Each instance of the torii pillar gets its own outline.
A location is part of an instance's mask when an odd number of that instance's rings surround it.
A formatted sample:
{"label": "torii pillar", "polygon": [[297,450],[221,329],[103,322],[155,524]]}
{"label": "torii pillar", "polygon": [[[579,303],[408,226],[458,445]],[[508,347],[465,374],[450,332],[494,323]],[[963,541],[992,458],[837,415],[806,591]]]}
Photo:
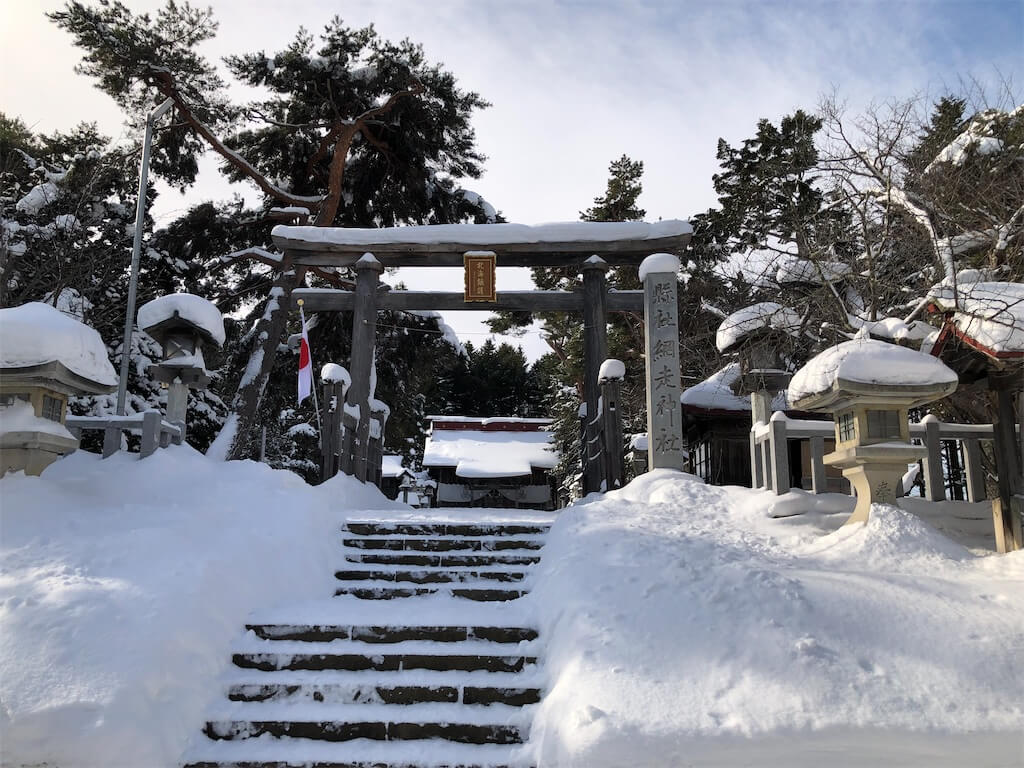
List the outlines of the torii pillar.
{"label": "torii pillar", "polygon": [[369,402],[372,370],[374,358],[377,311],[377,292],[380,276],[385,268],[371,253],[367,253],[355,263],[356,281],[353,314],[353,327],[350,371],[352,382],[345,399],[349,411],[358,410],[358,420],[353,424],[347,413],[342,422],[346,425],[341,456],[341,470],[347,474],[353,475],[363,483],[368,479],[367,459],[371,414]]}
{"label": "torii pillar", "polygon": [[609,268],[606,261],[595,255],[584,261],[582,268],[583,282],[584,393],[586,408],[585,426],[581,453],[583,468],[583,494],[605,490],[602,486],[605,482],[601,429],[602,419],[599,406],[600,398],[599,374],[601,365],[607,357],[606,274]]}

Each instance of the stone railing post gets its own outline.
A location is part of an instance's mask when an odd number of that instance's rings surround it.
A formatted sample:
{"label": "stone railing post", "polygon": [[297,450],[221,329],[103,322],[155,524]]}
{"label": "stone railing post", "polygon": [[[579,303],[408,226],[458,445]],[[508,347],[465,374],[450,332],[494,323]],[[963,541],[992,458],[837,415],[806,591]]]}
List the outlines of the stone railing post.
{"label": "stone railing post", "polygon": [[645,311],[645,360],[648,436],[648,469],[667,468],[682,470],[684,458],[680,399],[681,391],[678,344],[677,274],[679,267],[679,258],[670,254],[653,254],[645,259],[640,267],[639,275],[644,287]]}
{"label": "stone railing post", "polygon": [[771,469],[772,489],[777,496],[787,493],[790,489],[790,474],[786,419],[783,413],[779,412],[772,416],[769,422],[769,428],[771,451]]}
{"label": "stone railing post", "polygon": [[104,431],[102,450],[102,457],[106,458],[118,452],[121,447],[122,435],[120,427],[107,427]]}
{"label": "stone railing post", "polygon": [[162,414],[157,410],[148,410],[143,413],[142,424],[142,431],[140,449],[140,458],[146,458],[155,452],[158,446],[159,435],[161,426]]}
{"label": "stone railing post", "polygon": [[921,422],[925,427],[924,444],[928,454],[923,458],[925,479],[925,498],[931,501],[945,501],[945,491],[942,464],[942,455],[940,433],[940,422],[934,415],[930,414],[923,418]]}
{"label": "stone railing post", "polygon": [[811,470],[812,488],[813,493],[817,494],[827,492],[827,480],[823,458],[824,456],[824,437],[820,436],[813,436],[809,438]]}

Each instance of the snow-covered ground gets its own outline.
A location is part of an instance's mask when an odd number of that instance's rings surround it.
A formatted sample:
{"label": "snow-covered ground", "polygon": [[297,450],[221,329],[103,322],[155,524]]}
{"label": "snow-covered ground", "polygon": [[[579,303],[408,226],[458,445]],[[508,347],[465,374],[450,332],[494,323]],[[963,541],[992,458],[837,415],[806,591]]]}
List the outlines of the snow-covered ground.
{"label": "snow-covered ground", "polygon": [[[901,510],[877,507],[870,524],[838,529],[846,515],[827,503],[799,516],[771,518],[772,495],[743,489],[708,487],[691,476],[662,470],[561,512],[552,528],[528,598],[493,608],[539,625],[545,699],[536,709],[530,746],[539,766],[586,767],[717,765],[856,766],[1013,766],[1024,760],[1024,554],[977,556]],[[106,461],[80,452],[51,466],[40,478],[9,476],[0,481],[0,557],[0,763],[11,766],[174,766],[221,692],[231,647],[251,613],[309,619],[306,608],[332,594],[339,553],[337,527],[348,515],[423,518],[455,512],[404,508],[344,477],[313,489],[294,476],[250,462],[215,462],[185,447],[173,447],[143,461],[124,453]],[[422,621],[430,600],[410,599],[409,619]],[[489,510],[458,510],[458,516],[495,515]]]}
{"label": "snow-covered ground", "polygon": [[227,649],[251,610],[266,604],[331,594],[339,527],[348,509],[393,506],[377,491],[344,476],[313,489],[296,475],[253,462],[215,462],[186,446],[172,446],[141,462],[136,454],[121,453],[102,461],[95,455],[79,451],[49,467],[40,478],[9,474],[0,484],[0,764],[15,766],[44,763],[53,768],[81,766],[141,768],[176,765],[187,741],[199,731],[205,706],[220,692],[216,682],[229,662]]}
{"label": "snow-covered ground", "polygon": [[746,489],[709,487],[690,476],[659,469],[621,489],[564,511],[549,535],[531,598],[537,601],[546,648],[548,692],[539,709],[532,736],[542,765],[583,767],[720,765],[851,766],[1017,766],[1024,760],[1024,552],[978,557],[900,509],[876,506],[870,523],[840,528],[849,511],[772,519],[765,514],[776,497]]}

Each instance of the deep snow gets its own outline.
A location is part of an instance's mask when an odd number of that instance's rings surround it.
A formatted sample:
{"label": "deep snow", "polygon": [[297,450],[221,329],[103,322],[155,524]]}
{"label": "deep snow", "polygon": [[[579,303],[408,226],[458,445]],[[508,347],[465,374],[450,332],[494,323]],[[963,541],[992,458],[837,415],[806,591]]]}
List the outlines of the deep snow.
{"label": "deep snow", "polygon": [[[809,500],[805,514],[773,520],[771,493],[707,486],[692,476],[661,469],[603,497],[594,495],[557,515],[527,598],[489,608],[508,621],[537,622],[541,632],[541,676],[548,695],[535,709],[530,751],[545,768],[714,765],[859,766],[1011,766],[1022,759],[1024,672],[1018,662],[1024,645],[1024,554],[977,556],[902,510],[878,506],[870,523],[838,528],[847,514]],[[337,529],[345,518],[526,517],[532,513],[485,510],[409,510],[344,477],[311,489],[296,476],[251,462],[217,462],[182,445],[142,460],[123,453],[105,461],[81,452],[57,462],[38,479],[16,474],[0,480],[3,572],[0,581],[0,724],[4,765],[46,762],[52,766],[173,766],[196,736],[230,669],[229,651],[249,616],[301,622],[337,615],[338,610],[371,622],[387,605],[332,597],[334,568],[341,560]],[[428,597],[402,606],[406,622],[438,620]]]}

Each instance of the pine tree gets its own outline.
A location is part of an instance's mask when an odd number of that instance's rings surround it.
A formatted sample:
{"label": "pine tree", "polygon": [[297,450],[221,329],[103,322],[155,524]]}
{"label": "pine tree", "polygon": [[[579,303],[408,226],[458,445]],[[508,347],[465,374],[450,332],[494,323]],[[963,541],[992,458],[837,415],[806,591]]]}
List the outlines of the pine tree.
{"label": "pine tree", "polygon": [[[206,145],[222,156],[228,177],[252,182],[266,195],[265,211],[278,204],[307,209],[318,226],[443,222],[487,218],[487,210],[476,197],[457,188],[455,179],[479,176],[482,157],[475,149],[470,114],[488,105],[475,93],[460,91],[452,74],[427,62],[421,47],[407,40],[394,44],[380,39],[372,26],[353,30],[336,17],[325,27],[317,46],[309,33],[301,29],[289,46],[276,54],[248,53],[225,59],[230,73],[243,83],[268,89],[272,97],[239,105],[230,103],[217,69],[198,53],[198,45],[216,34],[213,13],[170,1],[155,16],[133,15],[123,4],[103,0],[93,7],[74,1],[49,16],[70,33],[86,54],[80,67],[130,115],[144,115],[156,98],[173,99],[175,127],[161,132],[154,146],[153,172],[183,186],[194,180],[197,154]],[[233,407],[240,419],[229,457],[254,456],[260,407],[286,325],[290,291],[306,281],[304,270],[291,271],[283,261],[270,288],[278,300],[256,318],[256,328],[242,336],[251,345],[246,370]],[[327,280],[338,278],[325,270],[312,270]],[[251,245],[267,245],[267,237]]]}

